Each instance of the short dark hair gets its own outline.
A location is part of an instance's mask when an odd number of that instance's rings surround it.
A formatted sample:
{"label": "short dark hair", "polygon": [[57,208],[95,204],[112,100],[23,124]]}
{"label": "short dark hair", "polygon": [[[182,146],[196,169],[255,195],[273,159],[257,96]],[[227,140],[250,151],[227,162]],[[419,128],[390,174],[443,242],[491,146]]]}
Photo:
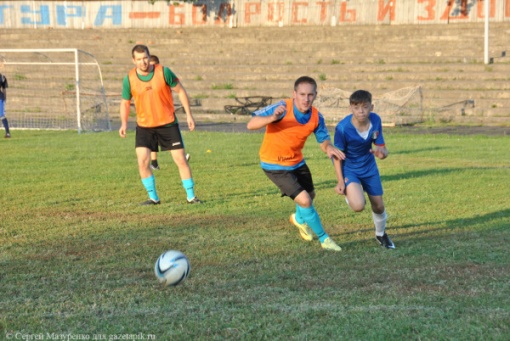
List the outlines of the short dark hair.
{"label": "short dark hair", "polygon": [[358,90],[354,92],[350,96],[349,100],[350,104],[355,104],[353,105],[364,103],[372,103],[372,97],[371,93],[365,90]]}
{"label": "short dark hair", "polygon": [[137,44],[139,45],[135,45],[132,50],[132,57],[134,57],[134,54],[135,52],[142,53],[146,52],[148,56],[149,55],[150,57],[150,53],[148,47],[145,45]]}
{"label": "short dark hair", "polygon": [[155,55],[151,55],[150,58],[150,62],[155,62],[153,63],[158,64],[160,63],[159,58]]}
{"label": "short dark hair", "polygon": [[315,87],[315,92],[317,89],[317,85],[316,81],[312,78],[308,76],[302,76],[297,79],[294,84],[294,91],[297,91],[298,86],[302,83],[312,84],[311,85]]}

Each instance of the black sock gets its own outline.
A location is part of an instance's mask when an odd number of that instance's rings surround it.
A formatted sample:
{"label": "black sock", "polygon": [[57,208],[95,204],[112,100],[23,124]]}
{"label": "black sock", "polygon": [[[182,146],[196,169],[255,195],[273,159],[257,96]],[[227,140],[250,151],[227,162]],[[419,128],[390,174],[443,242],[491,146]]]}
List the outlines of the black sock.
{"label": "black sock", "polygon": [[6,132],[6,134],[10,134],[9,126],[7,118],[3,117],[5,118],[2,118],[2,122]]}
{"label": "black sock", "polygon": [[151,160],[151,163],[153,167],[158,167],[158,161],[156,160]]}

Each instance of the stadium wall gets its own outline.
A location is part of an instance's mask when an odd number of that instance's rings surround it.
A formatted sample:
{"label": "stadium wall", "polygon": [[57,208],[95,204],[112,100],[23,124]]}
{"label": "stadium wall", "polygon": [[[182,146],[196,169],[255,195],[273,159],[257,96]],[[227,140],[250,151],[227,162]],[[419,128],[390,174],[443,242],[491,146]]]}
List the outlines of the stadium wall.
{"label": "stadium wall", "polygon": [[[442,24],[474,22],[485,22],[485,1],[475,0],[290,0],[209,0],[190,2],[158,0],[152,5],[148,0],[130,1],[55,1],[28,0],[26,1],[0,1],[0,28],[8,29],[45,28],[80,29],[143,28],[202,27],[206,26],[239,27],[255,26],[358,25]],[[510,22],[510,0],[488,0],[490,4],[489,17],[491,22]]]}

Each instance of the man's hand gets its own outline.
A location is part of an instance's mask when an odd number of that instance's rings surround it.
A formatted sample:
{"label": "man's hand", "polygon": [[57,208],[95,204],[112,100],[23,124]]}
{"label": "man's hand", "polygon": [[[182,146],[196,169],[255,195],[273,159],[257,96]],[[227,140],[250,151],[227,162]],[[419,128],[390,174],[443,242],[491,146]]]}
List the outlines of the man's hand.
{"label": "man's hand", "polygon": [[285,112],[286,110],[286,106],[282,105],[279,105],[274,111],[272,116],[273,118],[273,122],[278,121]]}
{"label": "man's hand", "polygon": [[195,121],[193,117],[191,115],[187,115],[187,122],[190,133],[192,131],[194,131],[195,127]]}
{"label": "man's hand", "polygon": [[329,143],[326,145],[326,149],[325,151],[329,159],[336,158],[339,160],[344,160],[345,158],[345,154],[337,148]]}
{"label": "man's hand", "polygon": [[279,105],[279,106],[275,108],[272,114],[267,116],[260,116],[256,115],[251,117],[247,124],[247,128],[250,130],[255,130],[260,129],[268,125],[281,119],[284,114],[285,114],[286,110],[286,106],[284,105]]}
{"label": "man's hand", "polygon": [[126,136],[127,127],[125,125],[121,125],[121,127],[119,129],[119,134],[121,138],[125,138]]}
{"label": "man's hand", "polygon": [[120,105],[120,113],[121,125],[119,129],[119,134],[121,138],[125,138],[126,137],[128,121],[130,111],[131,101],[129,100],[122,99]]}
{"label": "man's hand", "polygon": [[335,192],[340,195],[345,195],[345,183],[342,181],[339,181],[335,187]]}
{"label": "man's hand", "polygon": [[385,159],[388,155],[388,151],[385,146],[375,146],[375,148],[371,149],[370,148],[370,153],[372,153],[372,154],[380,159]]}

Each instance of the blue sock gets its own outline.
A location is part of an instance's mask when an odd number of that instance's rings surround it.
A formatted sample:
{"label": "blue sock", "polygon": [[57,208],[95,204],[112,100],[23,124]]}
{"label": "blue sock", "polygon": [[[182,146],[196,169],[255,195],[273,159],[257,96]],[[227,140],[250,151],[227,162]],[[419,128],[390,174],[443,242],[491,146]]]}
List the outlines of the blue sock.
{"label": "blue sock", "polygon": [[300,206],[299,210],[303,219],[316,235],[321,243],[328,237],[324,230],[318,214],[314,207],[312,206],[305,208]]}
{"label": "blue sock", "polygon": [[296,221],[300,224],[304,224],[305,222],[302,216],[301,209],[301,207],[300,206],[296,204],[296,210],[295,217]]}
{"label": "blue sock", "polygon": [[187,195],[187,200],[191,200],[195,197],[194,188],[194,182],[192,178],[187,179],[183,180],[182,179],[182,183]]}
{"label": "blue sock", "polygon": [[155,179],[154,175],[152,175],[149,177],[141,180],[148,194],[150,199],[154,201],[159,201],[159,198],[156,191],[155,184]]}

